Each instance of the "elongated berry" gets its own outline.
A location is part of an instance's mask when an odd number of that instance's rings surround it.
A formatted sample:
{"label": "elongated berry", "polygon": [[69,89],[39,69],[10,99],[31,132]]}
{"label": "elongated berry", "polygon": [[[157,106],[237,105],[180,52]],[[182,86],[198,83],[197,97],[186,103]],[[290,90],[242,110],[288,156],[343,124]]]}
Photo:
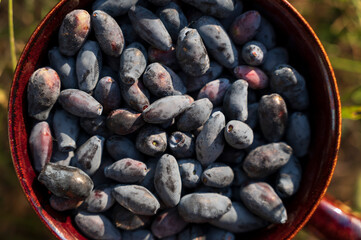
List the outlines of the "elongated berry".
{"label": "elongated berry", "polygon": [[103,52],[108,55],[115,57],[119,57],[123,51],[124,43],[124,37],[121,29],[115,20],[110,15],[103,11],[99,10],[95,10],[92,14],[91,21],[95,34],[95,36]]}
{"label": "elongated berry", "polygon": [[199,135],[197,136],[196,143],[196,150],[197,160],[200,161],[203,166],[206,166],[213,162],[220,156],[223,151],[225,143],[223,133],[225,125],[225,118],[222,112],[215,112],[215,115],[208,120],[205,124]]}
{"label": "elongated berry", "polygon": [[105,176],[112,179],[122,183],[134,183],[139,182],[144,178],[147,173],[147,166],[142,162],[129,158],[124,158],[115,162],[111,165],[105,168],[104,170]]}
{"label": "elongated berry", "polygon": [[95,135],[96,136],[93,136],[77,149],[75,153],[75,158],[74,165],[82,170],[89,175],[92,175],[99,169],[101,162],[103,150],[103,147],[105,139],[103,137]]}
{"label": "elongated berry", "polygon": [[42,170],[38,176],[38,180],[43,184],[56,196],[61,197],[76,199],[82,200],[88,197],[94,185],[91,179],[88,175],[78,168],[73,167],[69,166],[62,166],[57,164],[51,163],[47,163]]}
{"label": "elongated berry", "polygon": [[121,81],[126,84],[133,84],[140,78],[144,71],[146,67],[147,63],[147,54],[146,50],[143,45],[138,42],[133,42],[125,48],[121,56],[120,60],[120,64],[119,73]]}
{"label": "elongated berry", "polygon": [[274,143],[263,145],[254,149],[248,154],[243,163],[243,168],[249,177],[254,178],[261,178],[266,177],[275,172],[289,161],[292,153],[292,148],[286,144],[282,142],[278,143]]}
{"label": "elongated berry", "polygon": [[92,92],[96,86],[99,79],[99,75],[101,71],[102,63],[102,55],[101,50],[98,43],[94,41],[89,40],[84,43],[77,56],[76,63],[76,70],[78,82],[79,89],[88,92]]}
{"label": "elongated berry", "polygon": [[45,120],[48,118],[50,111],[56,102],[58,98],[60,93],[60,89],[61,85],[59,76],[54,70],[48,67],[38,68],[31,76],[27,88],[28,114],[32,117],[38,120]]}
{"label": "elongated berry", "polygon": [[91,28],[91,18],[89,14],[86,10],[76,9],[67,14],[63,20],[58,34],[59,50],[63,55],[68,56],[74,56],[82,46],[86,40],[90,32]]}
{"label": "elongated berry", "polygon": [[145,188],[141,186],[137,185],[119,185],[115,187],[112,193],[117,202],[125,208],[132,212],[136,214],[150,216],[156,214],[160,206],[159,202],[151,192]]}
{"label": "elongated berry", "polygon": [[177,95],[175,96],[169,96],[161,98],[152,103],[150,106],[143,111],[142,115],[145,121],[149,123],[162,123],[166,122],[179,115],[191,105],[191,100],[187,96]]}
{"label": "elongated berry", "polygon": [[60,109],[55,111],[53,121],[53,128],[58,144],[58,149],[63,152],[73,151],[77,148],[76,141],[79,134],[79,121],[77,117],[65,111],[65,110]]}
{"label": "elongated berry", "polygon": [[169,208],[174,207],[179,203],[181,197],[182,183],[180,174],[178,164],[175,158],[172,155],[166,154],[161,156],[158,162],[155,170],[154,183],[155,188],[157,193],[161,199],[164,204]]}
{"label": "elongated berry", "polygon": [[39,172],[41,171],[47,162],[49,162],[52,155],[53,145],[52,140],[52,136],[50,128],[47,122],[43,121],[36,124],[31,131],[29,139],[30,150],[32,155],[35,170]]}
{"label": "elongated berry", "polygon": [[59,98],[59,102],[64,109],[74,115],[79,117],[94,118],[100,116],[103,110],[103,109],[102,105],[98,102],[90,95],[80,90],[74,89],[68,89],[61,91]]}
{"label": "elongated berry", "polygon": [[207,51],[201,38],[199,34],[196,29],[189,28],[185,27],[180,31],[177,42],[176,52],[176,56],[178,60],[179,64],[181,68],[185,73],[195,77],[200,76],[206,73],[210,66],[210,62]]}
{"label": "elongated berry", "polygon": [[207,222],[211,220],[219,218],[230,210],[232,205],[231,200],[228,198],[219,194],[211,193],[194,193],[183,196],[178,206],[179,213],[185,221],[195,223],[202,223]]}
{"label": "elongated berry", "polygon": [[264,182],[251,182],[241,188],[241,199],[243,203],[251,212],[267,221],[274,223],[279,223],[284,224],[287,220],[287,212],[281,200],[270,185]]}
{"label": "elongated berry", "polygon": [[114,132],[115,133],[121,135],[126,135],[131,133],[135,131],[144,125],[144,121],[141,115],[141,113],[136,112],[130,109],[121,108],[111,112],[108,116],[106,122],[107,128]]}
{"label": "elongated berry", "polygon": [[155,15],[150,11],[140,6],[133,6],[128,13],[129,19],[131,20],[133,28],[140,37],[151,45],[161,50],[168,51],[172,46],[172,40],[167,30],[161,20]]}

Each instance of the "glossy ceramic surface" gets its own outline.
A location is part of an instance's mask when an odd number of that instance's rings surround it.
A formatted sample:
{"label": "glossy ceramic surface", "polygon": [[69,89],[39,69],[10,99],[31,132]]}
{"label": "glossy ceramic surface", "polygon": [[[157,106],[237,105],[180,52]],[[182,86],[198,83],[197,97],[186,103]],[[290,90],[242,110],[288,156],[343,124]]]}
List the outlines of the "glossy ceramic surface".
{"label": "glossy ceramic surface", "polygon": [[[286,202],[289,218],[285,225],[273,225],[265,229],[244,235],[248,239],[287,239],[292,237],[302,228],[318,205],[323,196],[330,181],[336,162],[336,158],[339,146],[341,126],[340,107],[340,102],[335,77],[327,56],[319,40],[311,28],[298,12],[286,0],[244,0],[247,9],[256,9],[266,16],[275,26],[280,44],[288,48],[291,58],[290,64],[305,76],[310,95],[311,105],[309,112],[312,130],[312,140],[309,155],[303,160],[304,168],[304,173],[301,187],[297,194]],[[26,91],[27,83],[31,75],[37,68],[46,64],[48,46],[56,42],[56,35],[62,20],[67,13],[76,8],[88,8],[92,1],[88,0],[63,0],[49,13],[37,28],[25,47],[18,64],[14,77],[10,95],[8,116],[9,122],[9,138],[14,166],[21,185],[31,205],[44,223],[59,239],[86,239],[73,225],[70,212],[60,213],[51,208],[48,201],[50,194],[36,179],[36,174],[29,158],[28,139],[28,131],[30,120],[27,116]]]}

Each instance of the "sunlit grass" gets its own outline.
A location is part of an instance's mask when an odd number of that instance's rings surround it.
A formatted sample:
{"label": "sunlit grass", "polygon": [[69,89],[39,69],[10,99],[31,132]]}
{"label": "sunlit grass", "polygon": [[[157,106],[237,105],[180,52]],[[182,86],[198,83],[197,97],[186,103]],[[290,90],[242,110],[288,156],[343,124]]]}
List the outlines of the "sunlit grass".
{"label": "sunlit grass", "polygon": [[15,43],[14,31],[13,12],[13,2],[14,1],[10,0],[8,2],[8,13],[9,29],[9,33],[10,51],[11,61],[12,65],[12,69],[15,70],[16,66],[17,58],[16,60]]}

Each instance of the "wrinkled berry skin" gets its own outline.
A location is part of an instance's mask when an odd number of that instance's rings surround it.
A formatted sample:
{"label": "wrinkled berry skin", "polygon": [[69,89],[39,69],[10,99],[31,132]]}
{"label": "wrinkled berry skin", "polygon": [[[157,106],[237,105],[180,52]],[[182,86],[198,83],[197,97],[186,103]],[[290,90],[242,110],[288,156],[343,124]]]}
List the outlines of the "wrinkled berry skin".
{"label": "wrinkled berry skin", "polygon": [[94,118],[100,116],[103,110],[103,109],[102,105],[98,102],[90,95],[80,90],[74,89],[68,89],[61,91],[59,98],[59,102],[64,109],[74,115],[79,117]]}
{"label": "wrinkled berry skin", "polygon": [[63,55],[68,56],[74,56],[82,46],[86,40],[90,32],[91,28],[91,18],[89,14],[86,10],[77,9],[72,11],[65,16],[59,30],[58,36],[59,50]]}
{"label": "wrinkled berry skin", "polygon": [[249,65],[254,66],[258,66],[264,63],[265,59],[267,55],[267,49],[261,42],[255,41],[249,41],[251,42],[247,42],[242,48],[242,57],[245,62]]}
{"label": "wrinkled berry skin", "polygon": [[265,139],[271,142],[276,142],[281,140],[285,132],[288,118],[288,113],[286,104],[281,96],[277,94],[273,94],[269,95],[264,95],[261,99],[259,103],[258,111],[259,117],[259,121],[263,135]]}
{"label": "wrinkled berry skin", "polygon": [[53,147],[52,136],[50,128],[48,123],[44,121],[37,123],[32,129],[30,134],[29,141],[30,150],[32,154],[33,161],[35,170],[39,172],[42,170],[46,163],[50,161],[52,155]]}
{"label": "wrinkled berry skin", "polygon": [[186,88],[181,80],[178,75],[174,73],[171,69],[158,63],[153,63],[148,65],[143,75],[143,83],[152,94],[158,97],[162,97],[174,95],[181,95],[186,93]]}
{"label": "wrinkled berry skin", "polygon": [[163,65],[165,65],[174,70],[178,70],[179,68],[179,66],[176,57],[176,51],[175,47],[173,47],[169,50],[167,51],[163,51],[153,47],[149,47],[148,50],[148,58],[151,63],[157,62]]}
{"label": "wrinkled berry skin", "polygon": [[203,86],[212,81],[220,76],[223,70],[223,66],[214,61],[210,61],[210,67],[205,74],[202,75],[198,77],[194,77],[184,74],[186,73],[181,72],[180,75],[187,89],[187,92],[193,92],[201,89]]}
{"label": "wrinkled berry skin", "polygon": [[147,173],[147,166],[142,162],[129,158],[124,158],[115,162],[111,165],[106,167],[104,170],[105,176],[121,183],[134,183],[139,182],[144,178]]}
{"label": "wrinkled berry skin", "polygon": [[211,224],[225,230],[230,231],[234,233],[241,233],[250,231],[265,227],[269,224],[264,220],[256,216],[240,203],[236,202],[232,202],[232,206],[230,210],[222,216],[220,218],[210,221]]}
{"label": "wrinkled berry skin", "polygon": [[153,235],[157,237],[158,238],[163,238],[178,234],[180,232],[189,224],[183,220],[180,216],[178,212],[177,208],[172,208],[158,215],[156,219],[152,222],[151,228]]}
{"label": "wrinkled berry skin", "polygon": [[194,130],[203,125],[209,118],[213,108],[213,104],[211,102],[208,98],[203,98],[193,102],[190,107],[183,112],[178,118],[177,123],[177,127],[180,131],[184,131],[185,132]]}
{"label": "wrinkled berry skin", "polygon": [[276,185],[275,189],[279,197],[283,198],[287,198],[292,196],[293,195],[298,191],[300,184],[302,176],[302,169],[301,165],[299,161],[295,156],[291,156],[291,157],[287,164],[282,167],[279,171],[277,176]]}
{"label": "wrinkled berry skin", "polygon": [[63,152],[73,151],[77,148],[76,141],[77,137],[78,139],[79,131],[79,121],[77,117],[69,113],[62,109],[60,109],[55,111],[53,121],[53,128],[58,144],[58,149]]}
{"label": "wrinkled berry skin", "polygon": [[73,167],[69,166],[63,166],[56,164],[51,163],[47,163],[39,174],[38,179],[41,183],[45,185],[50,192],[59,197],[69,198],[82,200],[88,197],[94,185],[91,179],[88,175],[78,168]]}
{"label": "wrinkled berry skin", "polygon": [[172,45],[172,39],[164,25],[160,19],[150,11],[140,6],[133,6],[128,12],[129,19],[130,19],[133,27],[137,34],[144,40],[151,45],[161,50],[166,51],[171,49]]}
{"label": "wrinkled berry skin", "polygon": [[141,215],[137,215],[131,212],[125,208],[118,204],[116,204],[116,205],[112,210],[111,217],[113,221],[116,226],[117,227],[124,230],[134,230],[142,227],[147,224],[150,220],[150,217],[148,216]]}
{"label": "wrinkled berry skin", "polygon": [[80,125],[83,130],[90,135],[99,135],[106,138],[112,135],[111,131],[106,127],[106,116],[101,115],[96,118],[80,118]]}
{"label": "wrinkled berry skin", "polygon": [[185,133],[178,131],[176,131],[171,134],[168,139],[168,145],[171,152],[176,158],[186,158],[194,156],[195,150],[195,140],[193,135],[189,133]]}
{"label": "wrinkled berry skin", "polygon": [[276,33],[273,26],[268,20],[263,17],[261,19],[261,24],[255,37],[255,40],[261,42],[267,49],[271,49],[275,47],[277,43],[276,38],[277,38]]}
{"label": "wrinkled berry skin", "polygon": [[208,83],[200,90],[197,98],[200,99],[204,98],[208,98],[212,103],[214,107],[221,105],[223,101],[225,94],[227,90],[231,85],[230,81],[228,79],[224,78],[220,78],[212,81]]}
{"label": "wrinkled berry skin", "polygon": [[143,111],[142,116],[146,122],[155,124],[160,123],[164,123],[179,115],[188,108],[191,104],[191,100],[187,96],[178,95],[174,96],[169,96],[161,98],[152,103],[148,108]]}
{"label": "wrinkled berry skin", "polygon": [[89,213],[84,211],[80,211],[75,215],[74,220],[76,225],[81,231],[83,233],[88,237],[92,239],[115,239],[119,240],[123,238],[121,238],[121,234],[118,229],[114,226],[108,218],[101,214],[93,213]]}
{"label": "wrinkled berry skin", "polygon": [[179,161],[178,159],[179,170],[181,175],[182,183],[183,186],[189,188],[193,188],[197,186],[200,182],[202,173],[203,172],[202,167],[199,161],[192,159],[180,159]]}
{"label": "wrinkled berry skin", "polygon": [[91,19],[92,26],[94,30],[96,38],[103,52],[108,55],[115,57],[119,57],[123,51],[124,45],[124,37],[121,29],[113,17],[106,13],[100,10],[97,10],[93,12]]}
{"label": "wrinkled berry skin", "polygon": [[82,170],[90,176],[92,175],[99,169],[101,162],[103,150],[103,147],[105,139],[104,138],[100,136],[94,135],[76,150],[75,154],[75,158],[74,165]]}
{"label": "wrinkled berry skin", "polygon": [[198,9],[207,15],[210,15],[219,18],[224,18],[228,17],[229,13],[230,15],[234,9],[234,2],[231,0],[181,0],[184,2]]}
{"label": "wrinkled berry skin", "polygon": [[101,71],[102,63],[102,55],[101,50],[98,43],[94,41],[89,40],[85,42],[85,43],[78,53],[76,61],[76,70],[78,81],[78,85],[80,90],[87,92],[91,92],[96,87],[99,77]]}
{"label": "wrinkled berry skin", "polygon": [[241,45],[251,40],[257,33],[260,27],[261,23],[261,16],[259,12],[254,10],[249,11],[245,12],[237,17],[232,24],[229,31],[231,37],[236,44]]}
{"label": "wrinkled berry skin", "polygon": [[274,223],[280,224],[284,224],[287,220],[287,213],[281,199],[277,195],[273,189],[270,185],[264,182],[251,182],[241,188],[241,199],[243,203],[251,212],[267,221]]}
{"label": "wrinkled berry skin", "polygon": [[112,196],[111,193],[114,187],[105,185],[92,190],[90,194],[84,201],[82,208],[86,209],[86,211],[95,213],[104,212],[111,208],[115,202],[115,200]]}
{"label": "wrinkled berry skin", "polygon": [[137,137],[136,138],[136,148],[141,152],[149,156],[158,156],[164,152],[166,150],[167,146],[167,137],[166,132],[162,129],[156,126],[152,125],[148,125],[141,128],[141,129],[138,133]]}
{"label": "wrinkled berry skin", "polygon": [[213,219],[217,219],[230,210],[232,205],[231,200],[227,197],[223,196],[219,194],[211,193],[192,193],[182,197],[180,202],[178,206],[178,210],[180,215],[185,221],[193,223],[204,223],[209,221]]}
{"label": "wrinkled berry skin", "polygon": [[182,183],[178,165],[177,160],[173,156],[168,154],[163,154],[158,161],[155,171],[154,184],[156,191],[160,198],[167,208],[175,207],[179,202],[181,197]]}
{"label": "wrinkled berry skin", "polygon": [[130,109],[122,108],[115,110],[110,113],[107,118],[106,123],[107,128],[111,130],[113,132],[119,135],[126,135],[136,131],[138,129],[142,127],[145,123],[141,115],[141,113],[136,112]]}
{"label": "wrinkled berry skin", "polygon": [[222,163],[211,163],[203,172],[202,177],[202,181],[204,185],[211,187],[219,188],[223,188],[229,186],[230,186],[233,181],[234,177],[234,174],[232,168]]}
{"label": "wrinkled berry skin", "polygon": [[136,214],[150,216],[155,215],[160,206],[159,202],[153,194],[148,190],[144,187],[137,185],[119,185],[115,187],[112,193],[117,202],[125,208],[132,212]]}
{"label": "wrinkled berry skin", "polygon": [[219,21],[212,17],[208,16],[202,16],[194,25],[201,37],[208,51],[218,62],[220,64],[227,68],[233,68],[238,65],[238,54],[237,50],[228,35]]}
{"label": "wrinkled berry skin", "polygon": [[115,160],[119,160],[125,158],[131,158],[137,160],[143,160],[143,157],[141,153],[136,149],[135,145],[132,141],[125,137],[121,136],[112,136],[106,140],[106,148],[111,157]]}
{"label": "wrinkled berry skin", "polygon": [[61,84],[59,76],[54,70],[48,67],[46,67],[37,69],[31,76],[27,88],[28,112],[29,116],[41,121],[48,119],[50,111],[56,102],[59,96]]}
{"label": "wrinkled berry skin", "polygon": [[213,162],[220,156],[223,151],[225,143],[224,139],[224,135],[223,133],[225,125],[225,118],[223,114],[219,111],[205,123],[203,128],[200,133],[197,137],[196,142],[196,150],[197,160],[200,161],[203,166],[206,166]]}
{"label": "wrinkled berry skin", "polygon": [[157,11],[157,14],[161,20],[168,31],[173,41],[176,41],[178,37],[178,33],[185,27],[189,24],[188,23],[187,19],[183,13],[181,8],[174,2],[170,2],[167,0],[169,2]]}
{"label": "wrinkled berry skin", "polygon": [[224,97],[223,106],[223,111],[226,117],[230,120],[238,120],[243,122],[247,120],[248,116],[247,99],[248,92],[247,94],[248,84],[245,80],[239,80],[235,81],[228,89]]}
{"label": "wrinkled berry skin", "polygon": [[288,126],[286,133],[286,140],[289,145],[293,148],[293,154],[297,157],[301,157],[305,156],[308,152],[309,144],[310,146],[311,135],[311,131],[309,121],[307,117],[304,113],[298,112],[293,112],[289,119]]}
{"label": "wrinkled berry skin", "polygon": [[292,148],[286,144],[282,142],[278,143],[272,143],[260,146],[250,152],[244,160],[243,165],[243,169],[249,177],[254,178],[263,178],[268,176],[274,173],[288,162],[292,154]]}
{"label": "wrinkled berry skin", "polygon": [[287,49],[286,49],[282,47],[277,47],[268,51],[264,62],[262,66],[261,66],[264,71],[268,73],[271,73],[274,69],[276,67],[281,64],[287,64],[289,60],[288,52]]}
{"label": "wrinkled berry skin", "polygon": [[231,146],[237,149],[242,149],[246,148],[252,144],[253,140],[253,131],[247,124],[237,120],[232,120],[227,123],[227,124],[224,131],[224,134],[226,142]]}
{"label": "wrinkled berry skin", "polygon": [[101,105],[102,103],[104,113],[108,113],[112,110],[120,107],[121,100],[120,93],[120,89],[118,84],[113,78],[109,77],[104,77],[99,80],[99,81],[94,91],[94,97]]}
{"label": "wrinkled berry skin", "polygon": [[144,71],[147,65],[147,52],[144,46],[141,44],[137,42],[133,42],[125,48],[120,58],[120,64],[119,73],[121,81],[125,84],[133,84],[140,78]]}
{"label": "wrinkled berry skin", "polygon": [[54,209],[58,211],[65,211],[75,209],[80,206],[83,202],[82,200],[72,199],[58,197],[55,195],[51,195],[50,199],[49,200],[50,206]]}
{"label": "wrinkled berry skin", "polygon": [[176,51],[176,56],[178,60],[180,66],[183,71],[187,74],[195,77],[200,76],[206,73],[210,66],[210,60],[206,49],[200,35],[199,34],[196,29],[189,28],[185,27],[180,32],[178,36]]}
{"label": "wrinkled berry skin", "polygon": [[122,233],[122,237],[123,239],[132,240],[154,240],[153,234],[148,230],[144,229],[136,229],[138,230],[130,231],[125,231]]}
{"label": "wrinkled berry skin", "polygon": [[75,58],[71,57],[64,56],[60,53],[59,48],[55,47],[48,51],[48,60],[49,58],[50,65],[58,74],[61,81],[61,87],[62,89],[73,88],[77,88],[78,86],[77,78],[76,74],[75,65]]}
{"label": "wrinkled berry skin", "polygon": [[236,78],[245,80],[249,83],[249,88],[257,90],[267,88],[269,84],[269,79],[267,75],[260,69],[256,67],[252,67],[247,65],[242,65],[235,68],[234,69],[234,74]]}
{"label": "wrinkled berry skin", "polygon": [[305,80],[302,75],[299,74],[294,68],[286,64],[282,64],[277,66],[271,74],[271,79],[270,84],[271,90],[272,90],[284,97],[288,104],[292,109],[299,110],[304,110],[308,108],[309,102],[308,93]]}
{"label": "wrinkled berry skin", "polygon": [[150,103],[149,99],[150,95],[148,91],[140,80],[136,80],[133,84],[129,85],[122,83],[121,84],[121,94],[126,103],[133,109],[138,112],[143,112],[150,104]]}

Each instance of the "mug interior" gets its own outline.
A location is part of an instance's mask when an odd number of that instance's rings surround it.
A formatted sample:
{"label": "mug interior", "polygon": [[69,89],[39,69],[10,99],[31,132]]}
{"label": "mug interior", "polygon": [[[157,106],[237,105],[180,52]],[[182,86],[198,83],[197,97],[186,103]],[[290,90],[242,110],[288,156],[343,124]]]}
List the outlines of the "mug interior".
{"label": "mug interior", "polygon": [[[243,0],[245,7],[244,11],[251,9],[256,9],[272,23],[277,33],[278,45],[287,47],[290,57],[290,65],[296,68],[305,78],[310,97],[310,107],[308,111],[312,133],[312,138],[309,153],[302,161],[303,167],[303,177],[299,191],[285,202],[288,214],[288,221],[282,225],[272,225],[263,229],[244,234],[239,234],[237,238],[254,239],[287,239],[293,237],[305,224],[316,208],[324,194],[331,179],[336,162],[336,158],[339,147],[341,127],[340,102],[335,76],[326,54],[319,40],[311,28],[299,13],[285,0]],[[65,15],[74,9],[79,8],[90,10],[91,0],[62,0],[53,8],[36,29],[27,44],[20,58],[14,77],[10,93],[8,118],[9,122],[8,131],[13,163],[22,187],[28,200],[44,224],[60,239],[86,239],[73,225],[71,214],[58,212],[51,208],[48,200],[50,196],[49,191],[36,180],[36,174],[29,157],[28,144],[29,125],[30,120],[27,116],[26,87],[31,74],[38,68],[45,65],[47,61],[47,52],[50,46],[56,42],[57,32]]]}

